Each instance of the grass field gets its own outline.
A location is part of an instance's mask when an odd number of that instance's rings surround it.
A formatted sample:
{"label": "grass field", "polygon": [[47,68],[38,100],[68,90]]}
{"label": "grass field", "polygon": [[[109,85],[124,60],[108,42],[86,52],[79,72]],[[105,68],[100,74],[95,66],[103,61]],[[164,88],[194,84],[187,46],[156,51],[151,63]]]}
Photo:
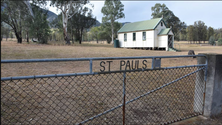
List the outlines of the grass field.
{"label": "grass field", "polygon": [[[1,123],[5,123],[44,124],[69,124],[78,123],[95,115],[101,113],[122,103],[122,89],[123,73],[114,73],[112,74],[81,76],[50,78],[45,78],[25,80],[6,81],[1,83]],[[73,58],[96,57],[118,57],[141,56],[158,56],[181,55],[187,55],[189,50],[194,50],[195,54],[202,53],[222,53],[222,47],[205,45],[188,44],[185,42],[176,42],[183,52],[172,52],[152,50],[125,49],[121,48],[113,48],[113,45],[105,44],[84,43],[81,45],[77,44],[69,46],[47,45],[43,45],[32,43],[17,44],[15,41],[3,41],[1,44],[1,59],[14,59],[59,58]],[[167,120],[172,121],[178,118],[195,115],[193,111],[194,101],[194,94],[196,79],[196,73],[187,77],[138,100],[128,104],[126,107],[126,123],[131,124],[141,124],[146,122],[148,124],[161,123]],[[185,68],[183,69],[162,70],[142,72],[135,72],[127,73],[126,102],[145,93],[181,77],[198,69],[196,68]],[[53,74],[66,73],[89,72],[89,62],[51,62],[49,63],[37,63],[15,64],[1,64],[1,77],[18,76]],[[122,116],[122,109],[119,108],[114,111],[100,117],[89,123],[90,124],[121,124]],[[178,59],[161,59],[162,67],[168,66],[189,65],[197,63],[196,58],[182,58]],[[94,71],[99,71],[99,62],[95,62],[93,67]],[[114,65],[118,62],[114,62],[113,69],[118,69],[119,65]],[[199,96],[203,97],[202,92]]]}
{"label": "grass field", "polygon": [[[28,44],[24,41],[23,44],[17,44],[15,40],[11,40],[5,41],[1,42],[1,59],[29,59],[60,58],[74,58],[97,57],[121,57],[144,56],[164,56],[183,55],[187,55],[189,50],[194,50],[195,54],[202,53],[222,53],[222,46],[211,46],[207,44],[187,44],[187,42],[176,42],[175,46],[183,52],[173,52],[153,50],[123,49],[125,48],[114,48],[113,45],[106,44],[84,43],[82,45],[76,44],[69,46],[64,46],[44,45],[32,43]],[[1,64],[1,77],[32,75],[55,74],[62,73],[85,72],[89,72],[89,66],[88,62],[66,62],[60,63],[54,63],[47,63],[15,64]],[[162,60],[162,66],[170,66],[183,65],[196,64],[196,59],[180,59]],[[95,62],[94,66],[94,70],[97,71],[100,69],[98,62]],[[114,65],[114,69],[120,67]]]}

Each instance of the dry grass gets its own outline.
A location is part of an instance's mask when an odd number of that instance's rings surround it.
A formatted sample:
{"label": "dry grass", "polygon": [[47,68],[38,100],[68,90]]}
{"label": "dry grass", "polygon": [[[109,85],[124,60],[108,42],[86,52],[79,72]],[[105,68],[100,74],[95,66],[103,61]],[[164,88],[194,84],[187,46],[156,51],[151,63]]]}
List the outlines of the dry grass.
{"label": "dry grass", "polygon": [[[159,56],[182,55],[187,55],[189,50],[194,50],[195,54],[202,53],[222,53],[222,47],[216,46],[204,45],[192,44],[188,44],[185,42],[174,42],[178,44],[181,51],[183,52],[172,52],[148,50],[141,50],[118,48],[114,48],[113,45],[105,44],[85,43],[84,41],[82,45],[76,44],[70,46],[60,45],[62,46],[48,45],[44,45],[32,43],[28,44],[24,41],[23,44],[17,44],[15,40],[9,40],[1,42],[1,59],[32,59],[41,58],[39,59],[46,58],[74,58],[97,57],[118,57],[141,56]],[[88,62],[65,62],[61,63],[61,62],[57,63],[38,63],[16,64],[1,64],[1,77],[32,75],[53,74],[63,73],[84,72],[89,72],[89,66]],[[196,64],[196,59],[191,58],[187,59],[162,59],[162,66],[170,66],[183,65]],[[99,71],[100,67],[99,62],[95,62],[94,67],[94,71]],[[114,65],[113,69],[119,69],[119,64]]]}

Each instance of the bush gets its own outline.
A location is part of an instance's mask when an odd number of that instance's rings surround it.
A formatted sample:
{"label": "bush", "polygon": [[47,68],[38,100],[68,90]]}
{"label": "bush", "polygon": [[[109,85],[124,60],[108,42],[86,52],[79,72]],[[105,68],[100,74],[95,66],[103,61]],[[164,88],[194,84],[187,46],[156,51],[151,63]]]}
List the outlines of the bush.
{"label": "bush", "polygon": [[222,46],[222,38],[219,38],[218,41],[218,46]]}
{"label": "bush", "polygon": [[212,35],[209,40],[209,44],[211,45],[215,45],[216,44],[215,39]]}

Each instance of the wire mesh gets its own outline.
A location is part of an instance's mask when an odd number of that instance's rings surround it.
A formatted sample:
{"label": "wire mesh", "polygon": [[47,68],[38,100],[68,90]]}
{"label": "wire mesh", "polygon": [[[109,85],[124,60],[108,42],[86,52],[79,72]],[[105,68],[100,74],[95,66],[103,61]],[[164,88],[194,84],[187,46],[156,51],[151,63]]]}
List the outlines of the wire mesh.
{"label": "wire mesh", "polygon": [[[166,124],[191,117],[197,115],[202,114],[203,101],[199,101],[203,99],[204,87],[204,79],[203,75],[197,75],[201,72],[204,72],[204,69],[203,69],[184,78],[180,78],[199,69],[196,67],[191,67],[189,68],[181,68],[162,70],[151,71],[139,72],[131,72],[127,74],[128,78],[127,79],[127,87],[126,93],[127,101],[131,100],[150,91],[154,91],[148,95],[140,98],[131,103],[126,106],[126,124]],[[197,102],[200,107],[197,108],[200,110],[194,110],[197,105]],[[162,88],[166,83],[170,83],[169,85]],[[172,83],[175,79],[181,79]],[[195,95],[198,95],[198,97],[194,98]],[[160,88],[157,90],[155,89]]]}
{"label": "wire mesh", "polygon": [[[4,124],[16,124],[20,123],[25,124],[95,124],[122,124],[123,120],[122,113],[124,72],[114,73],[91,75],[85,75],[62,77],[38,78],[32,79],[10,80],[1,80],[1,122]],[[168,123],[197,115],[202,113],[204,86],[204,75],[200,75],[204,73],[204,67],[190,67],[186,68],[163,69],[143,71],[129,72],[126,73],[125,89],[126,99],[126,111],[125,124],[163,124]],[[150,93],[140,98],[134,99],[148,92]],[[177,79],[179,81],[171,82]],[[165,85],[170,82],[172,84]]]}

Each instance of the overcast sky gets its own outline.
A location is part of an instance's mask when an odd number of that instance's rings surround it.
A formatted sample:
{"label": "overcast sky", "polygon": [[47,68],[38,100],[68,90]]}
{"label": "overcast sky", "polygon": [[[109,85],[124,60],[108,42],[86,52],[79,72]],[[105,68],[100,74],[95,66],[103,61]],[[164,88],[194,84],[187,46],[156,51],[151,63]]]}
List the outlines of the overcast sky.
{"label": "overcast sky", "polygon": [[[202,21],[209,27],[210,26],[216,29],[218,28],[222,28],[222,1],[121,1],[124,5],[124,10],[125,18],[117,20],[119,21],[117,22],[133,22],[147,20],[151,19],[151,12],[152,14],[151,7],[152,7],[157,3],[163,4],[164,3],[177,17],[188,25],[193,25],[195,21],[201,20]],[[102,15],[101,10],[104,4],[104,1],[91,1],[90,3],[94,4],[93,15],[96,16],[97,20],[100,22],[102,22],[103,13]],[[59,12],[54,8],[50,8],[50,10],[58,14]]]}

